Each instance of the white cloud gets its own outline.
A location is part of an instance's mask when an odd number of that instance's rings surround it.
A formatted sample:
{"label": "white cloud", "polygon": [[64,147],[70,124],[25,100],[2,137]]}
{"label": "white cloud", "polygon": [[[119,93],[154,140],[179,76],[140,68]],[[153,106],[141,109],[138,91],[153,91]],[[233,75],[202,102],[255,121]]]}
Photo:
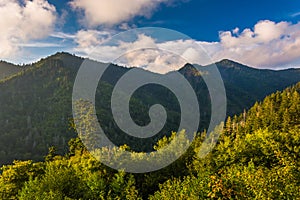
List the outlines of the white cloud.
{"label": "white cloud", "polygon": [[11,58],[17,55],[21,44],[26,43],[31,40],[44,38],[49,35],[55,23],[56,17],[56,11],[55,7],[44,0],[27,0],[22,3],[16,0],[0,0],[0,16],[2,16],[0,19],[0,57],[5,59],[6,58]]}
{"label": "white cloud", "polygon": [[[179,69],[186,62],[195,63],[204,65],[224,59],[231,59],[256,68],[278,68],[299,67],[300,59],[300,23],[294,24],[283,22],[276,23],[268,20],[260,21],[252,28],[247,28],[243,30],[237,28],[231,31],[220,32],[220,41],[216,42],[209,42],[189,40],[179,40],[159,42],[149,36],[141,34],[137,37],[135,41],[129,42],[120,41],[112,45],[102,43],[111,35],[95,31],[85,31],[77,35],[77,40],[78,46],[75,52],[81,52],[88,56],[101,61],[118,63],[123,65],[143,67],[156,72],[164,73],[167,71]],[[143,47],[151,48],[145,50]],[[116,60],[120,55],[121,57]]]}
{"label": "white cloud", "polygon": [[259,68],[273,68],[296,67],[293,63],[297,63],[300,58],[300,23],[294,24],[283,22],[276,23],[268,20],[264,20],[257,23],[252,30],[248,28],[243,30],[242,33],[235,35],[235,31],[220,32],[220,42],[210,45],[215,47],[214,51],[209,51],[209,53],[214,60],[219,60],[225,58],[231,59]]}
{"label": "white cloud", "polygon": [[130,66],[141,67],[145,69],[153,72],[162,73],[166,73],[170,71],[176,70],[181,67],[186,63],[186,62],[187,61],[180,57],[169,52],[158,50],[160,49],[153,49],[149,48],[151,49],[142,49],[130,52],[126,54],[114,61],[116,63],[121,65]]}
{"label": "white cloud", "polygon": [[138,27],[135,25],[130,25],[127,23],[122,23],[121,26],[120,24],[118,28],[121,30],[125,30],[124,31],[136,28]]}
{"label": "white cloud", "polygon": [[50,34],[51,37],[63,39],[74,39],[77,37],[75,35],[61,32],[54,32]]}
{"label": "white cloud", "polygon": [[[75,43],[76,41],[77,46],[74,50],[79,53],[86,55],[91,58],[105,62],[114,62],[116,59],[129,53],[144,46],[150,46],[154,48],[157,46],[153,38],[143,35],[139,35],[136,41],[130,42],[126,42],[118,40],[114,42],[117,44],[102,44],[111,38],[112,34],[108,32],[104,32],[93,30],[80,30],[76,35]],[[128,64],[130,63],[125,63]]]}
{"label": "white cloud", "polygon": [[[74,49],[75,52],[84,55],[89,55],[91,59],[92,58],[93,58],[92,54],[97,51],[96,50],[95,48],[99,47],[100,44],[106,41],[106,39],[110,37],[112,33],[106,31],[88,30],[79,30],[74,36],[74,41],[77,45]],[[106,52],[112,54],[114,53],[112,52]]]}
{"label": "white cloud", "polygon": [[70,4],[73,9],[83,11],[84,13],[84,23],[90,27],[94,27],[100,25],[108,25],[110,26],[120,24],[124,22],[127,22],[133,18],[137,16],[142,16],[149,17],[154,10],[162,3],[171,4],[169,3],[175,1],[173,0],[131,0],[76,0],[72,0]]}
{"label": "white cloud", "polygon": [[[275,24],[277,23],[267,20],[263,21],[261,21],[256,24],[253,31],[252,30],[248,28],[243,30],[241,34],[239,34],[239,28],[234,29],[231,33],[231,31],[221,32],[220,34],[220,38],[221,42],[224,46],[229,48],[242,46],[245,45],[250,45],[262,43],[268,43],[272,41],[273,40],[278,39],[285,34],[285,32],[289,25],[287,22],[282,22]],[[236,35],[238,36],[232,36],[234,35],[232,34]]]}
{"label": "white cloud", "polygon": [[38,48],[56,47],[62,47],[62,45],[60,44],[51,43],[47,42],[49,43],[45,42],[30,42],[26,43],[19,43],[19,45],[17,46],[23,47]]}
{"label": "white cloud", "polygon": [[295,17],[296,17],[300,16],[300,12],[297,12],[290,15],[290,16],[294,18]]}
{"label": "white cloud", "polygon": [[90,30],[84,31],[86,30],[79,30],[75,37],[76,38],[75,41],[80,47],[81,48],[85,48],[87,47],[99,45],[104,40],[103,37],[111,35],[110,34],[109,32],[105,32],[94,30]]}
{"label": "white cloud", "polygon": [[74,52],[83,54],[88,57],[94,59],[104,62],[111,62],[126,66],[130,66],[141,67],[154,72],[163,73],[179,69],[187,62],[196,63],[204,61],[208,64],[211,62],[203,50],[198,48],[200,47],[194,40],[186,40],[168,41],[159,43],[152,37],[142,34],[138,34],[136,39],[130,42],[126,42],[117,40],[112,45],[110,42],[106,43],[106,42],[111,40],[106,37],[107,35],[92,30],[90,31],[80,31],[77,35],[77,40],[78,45]]}
{"label": "white cloud", "polygon": [[233,31],[232,29],[233,34],[238,34],[240,30],[237,26]]}

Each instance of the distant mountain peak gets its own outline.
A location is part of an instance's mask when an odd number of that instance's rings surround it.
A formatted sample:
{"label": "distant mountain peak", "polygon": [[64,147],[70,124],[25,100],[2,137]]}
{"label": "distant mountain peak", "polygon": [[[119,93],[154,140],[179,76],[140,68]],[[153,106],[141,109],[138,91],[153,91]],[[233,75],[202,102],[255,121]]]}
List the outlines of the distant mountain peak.
{"label": "distant mountain peak", "polygon": [[227,59],[224,59],[220,61],[215,63],[218,67],[233,68],[240,68],[240,69],[242,68],[247,69],[245,68],[250,69],[256,69],[251,67],[250,67],[246,65],[239,63],[238,62]]}
{"label": "distant mountain peak", "polygon": [[[201,72],[195,68],[195,66],[189,63],[188,63],[184,65],[185,66],[181,68],[177,71],[179,72],[185,76],[189,76],[188,77],[192,76],[197,77],[197,76],[201,76]],[[199,66],[201,65],[196,65]]]}
{"label": "distant mountain peak", "polygon": [[192,64],[188,63],[187,63],[177,71],[181,72],[185,72],[189,70],[194,69],[194,66]]}
{"label": "distant mountain peak", "polygon": [[73,54],[66,52],[58,52],[45,58],[43,59],[50,59],[48,58],[53,59],[57,59],[72,58],[81,58],[79,57],[74,54]]}
{"label": "distant mountain peak", "polygon": [[68,52],[67,52],[61,51],[63,52],[58,52],[51,56],[75,56],[75,55]]}
{"label": "distant mountain peak", "polygon": [[[204,66],[199,65],[197,66],[205,67],[209,67],[215,65],[219,68],[228,69],[232,69],[239,70],[243,69],[250,70],[257,70],[254,68],[252,68],[248,66],[242,64],[235,61],[234,61],[227,59],[223,59],[223,60]],[[188,75],[197,75],[198,73],[197,69],[195,67],[193,64],[188,63],[178,70],[178,71],[183,74]]]}
{"label": "distant mountain peak", "polygon": [[186,63],[183,67],[179,69],[179,71],[182,70],[191,69],[195,67],[191,64],[190,63]]}

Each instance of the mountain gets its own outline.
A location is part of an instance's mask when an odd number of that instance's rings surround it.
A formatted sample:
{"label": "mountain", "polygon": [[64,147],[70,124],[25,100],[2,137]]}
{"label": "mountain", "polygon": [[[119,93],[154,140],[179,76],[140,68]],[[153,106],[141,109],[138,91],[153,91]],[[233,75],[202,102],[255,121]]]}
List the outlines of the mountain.
{"label": "mountain", "polygon": [[[52,149],[43,162],[23,161],[17,161],[1,168],[0,179],[0,199],[18,199],[22,200],[41,199],[124,199],[132,200],[139,199],[161,200],[186,199],[196,200],[201,199],[300,199],[300,137],[299,133],[300,127],[300,81],[299,83],[282,91],[271,94],[262,101],[257,103],[247,111],[233,118],[228,117],[222,134],[213,150],[205,158],[196,155],[208,143],[203,143],[204,132],[198,135],[187,152],[170,165],[162,169],[148,173],[128,173],[111,169],[103,164],[89,153],[82,144],[79,138],[72,139],[69,143],[70,148],[68,154],[59,157]],[[163,159],[169,159],[163,147],[173,138],[163,138],[157,145],[157,153],[163,152]],[[171,150],[178,150],[186,141],[184,135],[178,136],[175,145],[170,144]],[[121,156],[123,162],[134,162],[141,159],[147,159],[140,154],[135,153],[130,156],[130,161]],[[111,152],[107,153],[111,160],[118,159],[122,148],[117,150],[116,157],[111,157]]]}
{"label": "mountain", "polygon": [[21,66],[17,66],[10,63],[4,61],[0,61],[0,80],[2,80],[13,75],[18,73],[22,71],[22,67]]}
{"label": "mountain", "polygon": [[[300,161],[299,151],[300,137],[299,133],[300,129],[300,81],[299,83],[280,92],[274,93],[268,96],[261,102],[257,103],[246,112],[234,118],[228,118],[224,131],[213,151],[206,158],[200,158],[196,156],[189,166],[190,172],[186,177],[170,178],[159,186],[159,191],[155,192],[149,199],[153,200],[160,199],[300,199],[300,194],[299,190],[300,182]],[[201,140],[197,140],[193,151],[198,152],[201,145]],[[184,171],[182,167],[180,172]],[[147,188],[145,183],[144,187]]]}
{"label": "mountain", "polygon": [[299,79],[300,73],[300,69],[295,69],[277,70],[257,69],[246,66],[229,60],[223,60],[217,63],[216,63],[224,81],[226,85],[226,83],[238,86],[242,90],[251,93],[257,97],[261,98],[261,100],[269,93],[268,89],[275,90],[282,90],[286,88],[284,83],[291,84],[296,83]]}
{"label": "mountain", "polygon": [[[67,151],[67,141],[71,138],[76,137],[75,131],[70,128],[72,123],[72,91],[75,78],[83,59],[67,53],[57,53],[31,65],[23,66],[21,71],[15,71],[13,75],[1,80],[0,87],[1,94],[0,99],[0,164],[8,163],[16,159],[26,159],[41,160],[47,153],[49,147],[53,146],[57,147],[57,152],[61,154]],[[110,64],[99,83],[96,95],[96,109],[99,121],[104,131],[113,142],[119,145],[126,143],[135,151],[150,151],[155,143],[164,135],[170,135],[171,131],[177,131],[180,120],[180,108],[174,94],[163,87],[153,84],[142,87],[135,93],[130,101],[130,115],[138,125],[147,125],[150,121],[148,114],[150,106],[159,103],[166,108],[168,116],[167,123],[160,133],[150,139],[137,139],[123,133],[117,126],[113,118],[110,107],[110,100],[114,86],[121,76],[131,69]],[[254,69],[228,60],[224,60],[216,63],[224,81],[228,101],[227,112],[228,116],[233,116],[252,106],[256,101],[261,100],[267,95],[287,87],[300,81],[300,69],[294,69],[278,71]],[[199,100],[201,120],[199,131],[206,129],[210,118],[210,100],[207,88],[203,80],[192,65],[188,64],[178,71],[183,74],[195,90]],[[211,66],[204,66],[200,69],[204,71]],[[21,68],[16,65],[11,68]],[[145,73],[152,73],[147,71],[141,70]]]}
{"label": "mountain", "polygon": [[[280,91],[291,85],[297,83],[300,79],[300,69],[273,70],[261,69],[252,68],[230,60],[225,59],[215,64],[219,70],[223,80],[225,87],[227,95],[228,101],[228,108],[227,106],[228,115],[231,116],[235,114],[243,112],[243,110],[249,108],[257,101],[261,101],[268,95],[279,90]],[[201,80],[201,76],[197,76],[197,72],[192,65],[188,64],[179,70],[179,71],[185,75],[191,82],[198,84]],[[204,69],[211,66],[210,65],[202,67]]]}

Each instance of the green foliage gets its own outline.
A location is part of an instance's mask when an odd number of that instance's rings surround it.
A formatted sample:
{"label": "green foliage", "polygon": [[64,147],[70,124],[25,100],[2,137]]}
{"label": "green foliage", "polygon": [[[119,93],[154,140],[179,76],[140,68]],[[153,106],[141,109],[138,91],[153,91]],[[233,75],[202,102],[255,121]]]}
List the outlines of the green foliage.
{"label": "green foliage", "polygon": [[[206,136],[205,131],[197,135],[192,144],[186,140],[184,130],[177,133],[169,131],[177,128],[178,106],[174,105],[174,96],[168,93],[164,96],[165,89],[153,86],[141,88],[132,98],[130,107],[134,121],[142,126],[150,122],[146,113],[150,106],[160,100],[166,107],[172,123],[156,137],[150,139],[145,148],[143,142],[131,137],[124,136],[112,121],[112,115],[109,111],[110,97],[114,83],[129,69],[113,66],[106,72],[110,77],[100,81],[101,86],[97,91],[97,114],[106,133],[119,147],[114,149],[106,148],[96,149],[94,153],[99,153],[100,158],[117,165],[118,158],[124,156],[125,151],[133,153],[123,161],[133,163],[145,159],[145,150],[156,150],[156,162],[165,161],[178,153],[180,149],[190,145],[186,153],[168,167],[155,172],[140,174],[132,174],[114,170],[104,165],[89,153],[80,138],[73,138],[75,125],[71,117],[70,99],[72,82],[82,60],[67,54],[58,54],[39,62],[2,81],[0,88],[3,92],[0,103],[4,110],[0,115],[0,161],[7,162],[16,157],[27,159],[31,157],[38,161],[48,152],[44,162],[26,161],[15,161],[10,165],[5,165],[1,168],[0,181],[0,199],[160,199],[300,199],[300,83],[281,92],[277,92],[254,104],[255,100],[296,80],[299,75],[297,70],[278,72],[254,70],[226,60],[217,64],[224,79],[229,101],[230,114],[236,114],[252,104],[255,106],[241,114],[228,117],[226,122],[215,128],[217,132],[224,126],[223,133],[213,151],[203,158],[199,157],[199,150],[210,150],[211,142],[203,143]],[[207,91],[199,74],[192,66],[186,66],[179,71],[185,75],[195,89],[199,98],[202,91]],[[85,115],[80,115],[83,125],[95,123],[90,120],[90,107],[85,103],[79,105]],[[91,133],[78,132],[85,143],[85,137],[93,142]],[[200,122],[205,125],[209,112],[204,108],[205,121]],[[274,82],[274,73],[282,75]],[[214,133],[208,141],[215,141]],[[17,117],[12,117],[10,113],[16,113]],[[259,92],[255,92],[259,87],[263,88]],[[69,146],[64,145],[69,138]],[[290,82],[285,79],[291,75]],[[205,105],[210,103],[204,98]],[[109,157],[113,152],[115,157]],[[247,99],[251,92],[252,97]],[[273,78],[261,78],[265,76]],[[80,126],[75,128],[80,130]],[[60,156],[65,152],[65,156]]]}
{"label": "green foliage", "polygon": [[84,184],[82,184],[81,180],[76,173],[74,169],[71,166],[65,165],[68,164],[58,160],[47,164],[45,169],[45,173],[42,177],[38,177],[34,179],[29,180],[19,194],[19,199],[29,200],[36,199],[63,199],[66,197],[73,199],[77,199],[83,196],[84,192]]}
{"label": "green foliage", "polygon": [[[156,192],[150,199],[260,199],[300,199],[300,159],[299,155],[300,147],[300,119],[299,117],[300,83],[292,87],[287,89],[283,92],[270,95],[261,103],[256,103],[253,108],[237,117],[232,118],[228,118],[225,126],[224,133],[220,139],[218,145],[206,158],[202,159],[195,157],[191,170],[194,175],[181,179],[169,180],[160,186],[160,190]],[[201,145],[196,145],[194,150],[198,152]]]}
{"label": "green foliage", "polygon": [[2,173],[0,177],[0,194],[1,199],[31,199],[53,199],[57,200],[64,199],[139,199],[138,192],[135,186],[135,181],[134,177],[121,171],[119,172],[109,170],[86,152],[82,154],[74,155],[68,158],[66,157],[57,157],[44,163],[33,163],[32,161],[16,162],[12,165],[2,167]]}
{"label": "green foliage", "polygon": [[187,176],[182,179],[184,180],[176,179],[171,179],[165,182],[164,184],[160,185],[160,191],[155,192],[155,194],[149,197],[150,200],[154,200],[158,199],[163,200],[174,200],[189,199],[193,200],[204,199],[208,197],[208,194],[210,190],[209,186],[210,176],[207,175],[209,174],[200,174],[201,178],[197,178],[193,176]]}
{"label": "green foliage", "polygon": [[0,195],[1,199],[16,199],[16,196],[20,189],[24,186],[25,182],[29,181],[32,177],[35,177],[43,174],[44,163],[34,163],[31,161],[14,161],[13,165],[3,166],[1,169],[2,172],[0,178]]}
{"label": "green foliage", "polygon": [[[68,151],[67,141],[76,136],[74,129],[69,129],[70,119],[72,115],[72,107],[71,102],[73,85],[78,70],[84,59],[66,53],[58,53],[34,64],[23,66],[15,66],[0,61],[0,72],[5,77],[0,77],[0,106],[1,110],[0,117],[0,165],[10,163],[15,159],[41,161],[51,145],[56,147],[56,153],[62,155]],[[127,144],[133,150],[138,152],[145,151],[152,151],[157,141],[165,136],[170,136],[171,131],[177,131],[180,120],[180,108],[177,100],[173,93],[166,88],[152,84],[139,88],[134,94],[129,106],[132,118],[138,124],[142,126],[148,124],[150,120],[148,113],[150,106],[159,103],[165,107],[168,115],[167,124],[160,133],[146,142],[124,134],[114,122],[110,107],[111,94],[116,83],[129,69],[122,67],[110,65],[99,82],[96,95],[96,107],[97,115],[103,129],[114,143],[120,146]],[[300,81],[299,70],[270,71],[252,69],[231,61],[225,60],[217,64],[225,84],[228,100],[228,115],[232,116],[239,113],[253,105],[255,101],[263,99],[267,95]],[[199,100],[201,116],[200,132],[207,128],[210,118],[210,102],[209,93],[205,83],[200,74],[205,73],[205,66],[200,73],[191,65],[187,65],[178,71],[185,76],[195,90]],[[290,107],[290,112],[283,113],[285,122],[293,121],[297,114],[286,116],[297,107]]]}
{"label": "green foliage", "polygon": [[20,66],[16,66],[12,64],[8,63],[4,61],[0,61],[0,80],[7,79],[15,74],[20,73],[18,72],[22,71],[22,67]]}

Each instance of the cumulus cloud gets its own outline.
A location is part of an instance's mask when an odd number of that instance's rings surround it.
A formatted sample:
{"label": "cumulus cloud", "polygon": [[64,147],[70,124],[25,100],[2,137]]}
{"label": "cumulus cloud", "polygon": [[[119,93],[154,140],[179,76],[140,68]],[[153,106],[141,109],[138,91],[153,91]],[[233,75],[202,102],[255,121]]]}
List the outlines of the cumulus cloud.
{"label": "cumulus cloud", "polygon": [[[256,68],[278,68],[300,67],[300,23],[294,24],[287,22],[281,22],[277,23],[268,20],[260,21],[252,28],[247,28],[243,30],[236,28],[231,31],[226,31],[220,32],[220,41],[214,42],[210,42],[190,40],[176,40],[159,42],[154,38],[140,33],[135,40],[130,42],[119,41],[113,45],[102,43],[112,35],[94,31],[85,31],[77,35],[78,39],[76,40],[78,44],[76,51],[98,60],[106,62],[112,62],[124,65],[142,67],[156,72],[163,73],[181,68],[187,62],[205,65],[224,59],[231,59]],[[149,49],[142,49],[146,47]]]}
{"label": "cumulus cloud", "polygon": [[40,39],[46,36],[51,32],[56,20],[56,11],[55,7],[44,0],[27,0],[22,3],[16,0],[0,0],[0,15],[2,16],[0,19],[0,45],[0,58],[10,58],[17,54],[20,47],[19,44],[23,44],[30,40]]}
{"label": "cumulus cloud", "polygon": [[[110,41],[109,37],[101,32],[93,31],[81,31],[81,33],[76,35],[78,38],[76,40],[78,44],[77,48],[74,50],[78,53],[82,53],[88,57],[94,59],[104,62],[110,62],[125,66],[141,67],[150,71],[161,73],[165,73],[170,71],[177,70],[183,66],[186,62],[195,63],[204,62],[208,64],[211,62],[206,53],[194,40],[182,40],[158,42],[153,38],[144,34],[137,34],[135,40],[128,42],[120,40],[115,41],[112,39],[113,43],[106,41]],[[100,37],[105,36],[105,39]]]}
{"label": "cumulus cloud", "polygon": [[87,48],[87,47],[99,45],[101,43],[105,40],[106,36],[110,36],[112,34],[109,32],[93,30],[79,30],[75,37],[76,38],[75,41],[79,46],[81,48]]}
{"label": "cumulus cloud", "polygon": [[83,11],[84,15],[84,22],[88,26],[92,27],[100,25],[106,25],[110,26],[120,24],[126,22],[130,20],[136,16],[140,16],[149,17],[153,11],[157,8],[157,6],[163,3],[169,4],[175,0],[129,0],[131,1],[125,0],[73,0],[69,3],[73,9]]}
{"label": "cumulus cloud", "polygon": [[297,67],[293,65],[298,62],[300,58],[300,23],[294,24],[287,22],[281,22],[277,23],[267,20],[260,21],[255,25],[253,29],[247,28],[240,33],[237,31],[228,31],[220,33],[220,42],[212,44],[208,44],[208,46],[214,46],[214,51],[209,52],[211,56],[214,60],[225,58],[231,59],[259,68],[270,68]]}
{"label": "cumulus cloud", "polygon": [[[101,43],[105,42],[107,38],[111,37],[112,33],[110,32],[94,30],[79,30],[76,34],[72,36],[74,41],[77,45],[73,50],[77,53],[84,56],[88,56],[91,58],[95,58],[95,56],[93,56],[101,44]],[[113,52],[103,52],[104,58],[106,54],[110,54],[110,58],[111,56],[112,58]],[[105,59],[100,60],[105,62]]]}
{"label": "cumulus cloud", "polygon": [[[265,20],[266,21],[261,21],[256,24],[253,31],[252,30],[248,28],[243,30],[242,33],[239,33],[239,29],[237,28],[232,31],[221,32],[220,35],[221,43],[226,47],[230,48],[245,45],[251,45],[261,43],[266,43],[270,42],[275,39],[280,39],[281,36],[285,34],[285,32],[289,25],[287,22],[281,22],[276,24],[276,23],[271,21]],[[238,36],[234,36],[233,34],[237,35]]]}
{"label": "cumulus cloud", "polygon": [[120,57],[114,61],[115,63],[126,66],[131,66],[140,67],[150,71],[163,74],[171,71],[176,70],[181,67],[186,63],[186,60],[179,56],[170,52],[163,51],[158,49],[153,49],[149,48],[151,49],[141,49],[134,51],[129,52]]}

